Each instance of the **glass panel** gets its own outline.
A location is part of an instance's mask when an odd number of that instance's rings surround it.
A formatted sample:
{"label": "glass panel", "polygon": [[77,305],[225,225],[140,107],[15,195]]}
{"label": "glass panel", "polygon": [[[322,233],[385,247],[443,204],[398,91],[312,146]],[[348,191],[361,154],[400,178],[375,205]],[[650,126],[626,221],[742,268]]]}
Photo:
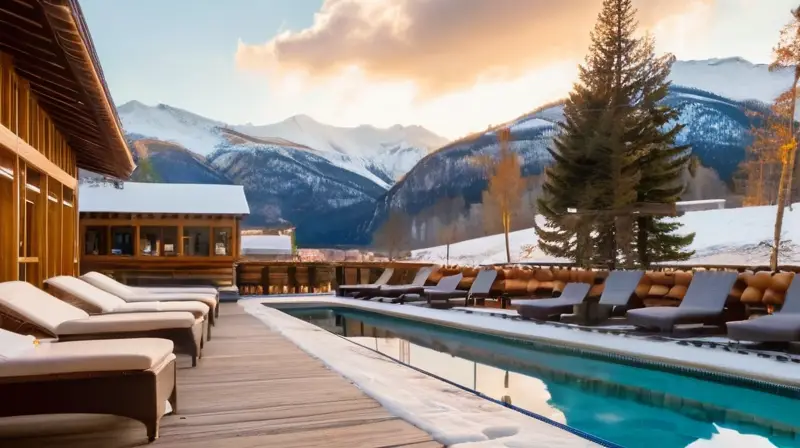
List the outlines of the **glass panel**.
{"label": "glass panel", "polygon": [[149,226],[140,228],[140,254],[147,256],[174,256],[178,254],[177,242],[178,238],[178,231],[177,227],[160,227]]}
{"label": "glass panel", "polygon": [[228,227],[214,227],[214,255],[221,256],[229,256],[233,255],[230,245],[231,245],[232,228]]}
{"label": "glass panel", "polygon": [[211,232],[209,227],[185,227],[183,230],[183,251],[185,256],[210,256],[210,238]]}
{"label": "glass panel", "polygon": [[108,227],[104,226],[90,226],[86,228],[84,242],[85,246],[84,251],[84,255],[108,255],[107,248],[108,248],[107,237]]}
{"label": "glass panel", "polygon": [[134,253],[134,248],[135,228],[131,226],[115,226],[111,228],[111,255],[119,255],[132,256]]}

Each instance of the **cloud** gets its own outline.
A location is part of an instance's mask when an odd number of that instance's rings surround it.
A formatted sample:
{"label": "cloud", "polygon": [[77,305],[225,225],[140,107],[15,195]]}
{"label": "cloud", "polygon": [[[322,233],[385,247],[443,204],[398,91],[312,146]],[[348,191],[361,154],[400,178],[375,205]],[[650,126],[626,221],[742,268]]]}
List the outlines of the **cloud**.
{"label": "cloud", "polygon": [[[264,72],[279,77],[291,73],[312,80],[336,77],[355,67],[373,82],[413,82],[423,96],[430,97],[466,89],[481,81],[517,79],[529,71],[559,60],[582,58],[586,51],[590,32],[601,6],[601,0],[325,0],[311,27],[300,31],[284,31],[266,43],[251,45],[240,42],[235,58],[240,68]],[[681,14],[693,5],[710,4],[716,0],[635,0],[641,28],[650,28],[665,18]]]}

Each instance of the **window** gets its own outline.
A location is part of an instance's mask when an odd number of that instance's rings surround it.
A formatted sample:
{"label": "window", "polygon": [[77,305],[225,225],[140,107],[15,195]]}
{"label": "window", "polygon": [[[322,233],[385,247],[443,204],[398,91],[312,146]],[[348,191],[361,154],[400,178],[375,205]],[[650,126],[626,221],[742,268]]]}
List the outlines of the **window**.
{"label": "window", "polygon": [[187,256],[210,256],[210,237],[211,233],[209,227],[185,227],[183,230],[183,253]]}
{"label": "window", "polygon": [[130,256],[134,254],[134,243],[135,231],[134,227],[128,226],[116,226],[111,228],[111,255],[119,255]]}
{"label": "window", "polygon": [[107,242],[108,227],[104,226],[88,226],[86,229],[84,239],[84,255],[108,255],[108,240]]}
{"label": "window", "polygon": [[150,256],[174,256],[178,254],[178,232],[177,227],[142,227],[140,230],[140,254]]}
{"label": "window", "polygon": [[232,228],[228,227],[214,227],[214,250],[213,254],[217,256],[232,256],[233,254],[231,250]]}

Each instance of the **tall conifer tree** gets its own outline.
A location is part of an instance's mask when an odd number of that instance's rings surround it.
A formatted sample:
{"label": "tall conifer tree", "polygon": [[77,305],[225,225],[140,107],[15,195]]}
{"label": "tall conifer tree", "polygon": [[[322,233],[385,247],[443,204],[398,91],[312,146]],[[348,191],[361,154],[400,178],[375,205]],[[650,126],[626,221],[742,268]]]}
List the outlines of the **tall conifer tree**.
{"label": "tall conifer tree", "polygon": [[[627,266],[687,255],[680,250],[694,237],[675,235],[678,224],[656,218],[635,218],[622,212],[636,202],[674,202],[685,187],[679,182],[688,162],[688,148],[675,146],[674,141],[681,128],[670,124],[677,116],[677,112],[661,103],[668,91],[667,79],[673,57],[655,58],[651,38],[636,38],[635,10],[631,0],[605,0],[591,37],[590,50],[565,107],[561,132],[550,151],[555,162],[547,171],[543,194],[538,203],[540,211],[546,219],[546,226],[536,228],[542,250],[551,255],[572,259],[580,264],[601,263],[613,268],[621,261]],[[578,214],[571,214],[571,209],[577,209]]]}

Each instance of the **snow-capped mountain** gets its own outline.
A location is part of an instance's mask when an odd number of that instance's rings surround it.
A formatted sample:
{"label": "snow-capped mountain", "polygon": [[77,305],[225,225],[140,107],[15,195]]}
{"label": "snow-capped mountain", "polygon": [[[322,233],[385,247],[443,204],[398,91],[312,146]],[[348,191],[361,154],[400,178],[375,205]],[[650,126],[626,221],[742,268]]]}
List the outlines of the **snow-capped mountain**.
{"label": "snow-capped mountain", "polygon": [[790,89],[793,81],[793,74],[791,70],[779,70],[771,73],[766,64],[754,64],[742,58],[733,57],[731,58],[684,61],[677,61],[673,64],[670,79],[674,85],[679,86],[691,87],[713,93],[729,99],[738,101],[753,100],[769,103],[782,93]]}
{"label": "snow-capped mountain", "polygon": [[[119,107],[118,111],[123,127],[127,133],[174,143],[202,156],[207,156],[220,149],[235,149],[238,143],[232,143],[229,130],[244,135],[246,146],[272,144],[282,147],[314,152],[339,167],[351,171],[372,181],[386,189],[430,151],[446,144],[447,140],[419,126],[396,126],[386,129],[364,126],[353,128],[341,128],[320,123],[305,115],[296,116],[279,123],[261,126],[247,125],[236,126],[209,119],[168,105],[147,106],[137,101],[132,101]],[[257,141],[249,141],[247,137],[253,137]]]}
{"label": "snow-capped mountain", "polygon": [[[675,86],[671,90],[665,102],[681,111],[680,122],[687,125],[678,137],[678,144],[689,144],[701,163],[700,174],[689,181],[690,188],[684,200],[729,197],[734,174],[750,141],[749,130],[752,123],[746,112],[763,110],[764,105],[754,102],[739,102],[699,89]],[[463,196],[467,204],[481,202],[481,193],[486,187],[486,180],[481,168],[469,162],[475,156],[495,153],[499,150],[498,137],[493,129],[455,141],[423,159],[378,202],[378,207],[367,223],[352,224],[365,229],[367,233],[381,224],[389,207],[398,208],[413,216],[443,197]],[[521,158],[523,176],[538,176],[553,161],[547,149],[558,130],[557,124],[563,119],[563,100],[543,107],[502,125],[510,128],[511,134],[510,146]]]}

